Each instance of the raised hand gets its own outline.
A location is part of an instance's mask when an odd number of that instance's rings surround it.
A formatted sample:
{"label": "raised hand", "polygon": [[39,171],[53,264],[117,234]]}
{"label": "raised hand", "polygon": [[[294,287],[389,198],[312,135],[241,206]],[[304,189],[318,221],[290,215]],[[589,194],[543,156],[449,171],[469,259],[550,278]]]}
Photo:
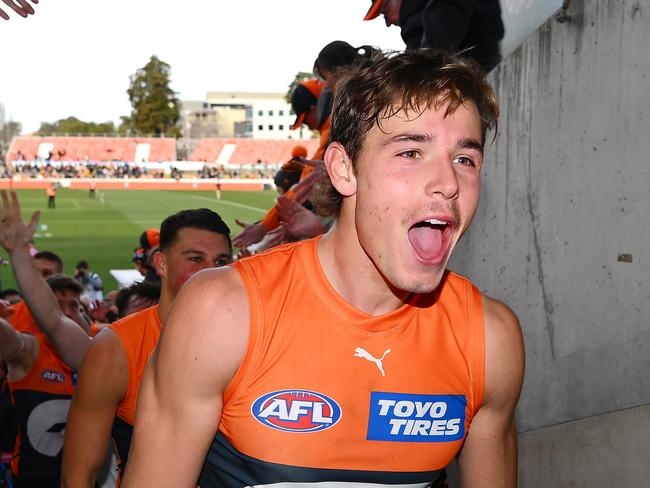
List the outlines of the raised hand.
{"label": "raised hand", "polygon": [[295,201],[282,197],[277,200],[276,206],[278,209],[283,226],[286,232],[286,237],[291,240],[295,240],[314,237],[324,232],[324,228],[321,222],[316,215]]}
{"label": "raised hand", "polygon": [[[16,13],[25,19],[29,15],[33,15],[35,12],[32,6],[25,0],[2,0],[3,3],[9,7]],[[9,16],[4,10],[0,9],[0,17],[6,20],[9,20]],[[38,4],[38,0],[31,0],[33,4]]]}
{"label": "raised hand", "polygon": [[232,244],[236,247],[245,247],[257,243],[263,239],[267,232],[263,225],[259,223],[255,224],[248,224],[237,219],[236,222],[243,230],[240,234],[233,239]]}
{"label": "raised hand", "polygon": [[6,191],[2,189],[1,193],[2,205],[0,209],[0,244],[10,255],[18,246],[28,246],[36,230],[40,216],[40,211],[36,211],[32,216],[29,223],[25,223],[22,218],[19,200],[17,195],[13,190],[10,198]]}

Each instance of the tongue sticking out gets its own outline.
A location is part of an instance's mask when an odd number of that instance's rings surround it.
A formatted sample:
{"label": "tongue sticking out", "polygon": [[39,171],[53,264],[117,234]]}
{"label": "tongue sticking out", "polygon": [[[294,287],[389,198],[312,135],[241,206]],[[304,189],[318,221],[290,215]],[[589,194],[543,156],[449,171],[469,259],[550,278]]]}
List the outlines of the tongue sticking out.
{"label": "tongue sticking out", "polygon": [[416,227],[412,227],[408,232],[408,237],[411,244],[418,255],[425,260],[433,260],[439,255],[443,246],[442,230],[438,228],[427,226],[418,226]]}

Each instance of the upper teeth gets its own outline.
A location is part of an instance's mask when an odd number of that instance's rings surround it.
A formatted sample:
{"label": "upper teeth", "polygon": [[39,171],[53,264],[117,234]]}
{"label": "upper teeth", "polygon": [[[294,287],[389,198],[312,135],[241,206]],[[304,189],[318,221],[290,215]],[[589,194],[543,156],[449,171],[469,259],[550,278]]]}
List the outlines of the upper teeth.
{"label": "upper teeth", "polygon": [[425,220],[425,222],[434,225],[445,225],[448,223],[446,222],[435,219],[427,219],[429,220]]}

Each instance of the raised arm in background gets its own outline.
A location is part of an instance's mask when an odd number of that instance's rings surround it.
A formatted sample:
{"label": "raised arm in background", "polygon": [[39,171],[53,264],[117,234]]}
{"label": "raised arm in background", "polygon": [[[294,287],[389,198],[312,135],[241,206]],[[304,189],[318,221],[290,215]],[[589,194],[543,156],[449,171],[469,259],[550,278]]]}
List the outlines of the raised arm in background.
{"label": "raised arm in background", "polygon": [[0,244],[9,254],[15,276],[22,295],[36,323],[62,360],[73,370],[77,370],[92,340],[75,322],[64,315],[53,292],[39,272],[29,251],[29,243],[37,227],[40,212],[35,212],[28,223],[23,222],[19,201],[16,193],[12,191],[10,197],[4,189],[1,193],[2,203],[0,210]]}

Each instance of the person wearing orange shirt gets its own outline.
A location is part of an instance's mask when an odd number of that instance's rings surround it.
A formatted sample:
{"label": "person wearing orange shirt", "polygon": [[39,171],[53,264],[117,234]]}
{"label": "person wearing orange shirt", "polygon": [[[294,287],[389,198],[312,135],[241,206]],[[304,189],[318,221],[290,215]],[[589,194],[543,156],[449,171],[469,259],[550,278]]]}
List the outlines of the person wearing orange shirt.
{"label": "person wearing orange shirt", "polygon": [[228,228],[219,215],[208,209],[182,210],[161,222],[159,252],[154,255],[155,264],[161,279],[161,292],[158,304],[128,316],[112,324],[97,335],[84,358],[79,373],[79,381],[71,407],[65,437],[63,461],[62,483],[65,488],[77,487],[92,488],[105,456],[109,442],[112,437],[118,456],[118,464],[122,472],[127,462],[140,380],[147,361],[155,346],[161,331],[161,327],[175,297],[185,282],[193,275],[204,269],[223,266],[231,262],[232,250]]}
{"label": "person wearing orange shirt", "polygon": [[177,297],[141,385],[130,459],[122,487],[231,488],[270,486],[389,486],[438,487],[444,484],[446,466],[457,458],[461,487],[506,488],[517,486],[516,435],[513,415],[523,381],[524,351],[518,319],[506,305],[486,296],[466,278],[446,270],[450,256],[475,215],[478,205],[484,144],[499,115],[495,96],[476,63],[439,52],[423,50],[392,55],[356,72],[337,85],[329,144],[324,159],[328,177],[319,182],[316,203],[319,213],[335,216],[335,224],[322,237],[282,246],[192,278]]}
{"label": "person wearing orange shirt", "polygon": [[48,209],[55,209],[56,207],[56,199],[57,191],[55,183],[51,183],[49,187],[47,188],[46,193],[48,197]]}
{"label": "person wearing orange shirt", "polygon": [[[0,356],[6,362],[8,371],[7,380],[13,405],[17,415],[19,431],[11,467],[13,484],[17,488],[58,488],[60,484],[63,438],[68,410],[76,381],[76,373],[61,360],[54,347],[43,334],[37,332],[35,325],[29,325],[30,316],[18,312],[9,317],[15,326],[0,318]],[[53,291],[66,306],[79,308],[79,297],[83,289],[74,279],[55,274],[47,279]]]}

